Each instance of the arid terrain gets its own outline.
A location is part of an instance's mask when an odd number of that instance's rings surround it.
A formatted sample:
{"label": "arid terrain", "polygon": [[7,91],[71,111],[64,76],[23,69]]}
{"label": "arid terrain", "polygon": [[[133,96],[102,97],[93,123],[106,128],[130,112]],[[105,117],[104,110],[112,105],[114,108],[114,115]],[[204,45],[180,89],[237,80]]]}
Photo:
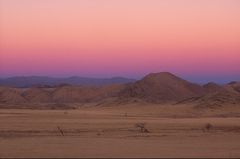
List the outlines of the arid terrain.
{"label": "arid terrain", "polygon": [[5,158],[124,158],[240,158],[240,0],[0,0],[0,159]]}
{"label": "arid terrain", "polygon": [[160,73],[158,74],[149,74],[141,80],[131,83],[110,85],[95,87],[64,85],[49,88],[41,87],[20,88],[10,87],[1,87],[0,92],[0,157],[112,157],[211,157],[223,157],[227,158],[236,157],[240,157],[240,103],[239,82],[233,82],[223,85],[218,85],[214,83],[209,83],[205,85],[194,84],[184,80],[169,73]]}
{"label": "arid terrain", "polygon": [[[167,105],[163,106],[155,105],[144,106],[128,105],[128,106],[96,108],[97,107],[85,107],[75,110],[54,110],[2,109],[0,115],[0,157],[240,157],[240,117],[240,111],[235,112],[235,108],[231,108],[234,113],[225,115],[214,111],[204,116],[198,116],[190,106],[172,106]],[[141,129],[135,124],[145,124],[144,126],[149,132],[141,132]]]}

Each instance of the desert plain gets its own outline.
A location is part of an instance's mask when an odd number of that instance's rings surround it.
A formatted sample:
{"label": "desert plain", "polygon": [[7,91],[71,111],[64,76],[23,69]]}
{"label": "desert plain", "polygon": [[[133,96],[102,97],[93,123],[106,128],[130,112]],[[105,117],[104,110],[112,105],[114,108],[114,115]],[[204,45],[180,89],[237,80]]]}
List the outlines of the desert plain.
{"label": "desert plain", "polygon": [[[240,119],[236,112],[234,107],[228,108],[236,113],[230,114],[224,114],[222,110],[214,111],[202,114],[196,112],[190,105],[140,105],[129,105],[114,107],[100,107],[84,106],[78,109],[70,110],[42,110],[20,109],[1,109],[0,116],[0,157],[92,157],[188,157],[223,157],[227,158],[240,156]],[[148,132],[143,132],[135,125],[143,123]]]}

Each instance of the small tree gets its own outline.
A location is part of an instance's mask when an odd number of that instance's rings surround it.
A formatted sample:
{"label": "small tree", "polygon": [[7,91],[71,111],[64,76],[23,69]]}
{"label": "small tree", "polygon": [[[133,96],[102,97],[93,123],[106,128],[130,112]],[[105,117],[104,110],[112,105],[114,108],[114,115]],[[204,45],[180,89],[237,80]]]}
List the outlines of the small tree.
{"label": "small tree", "polygon": [[143,123],[136,123],[135,126],[136,128],[140,128],[140,132],[143,133],[149,133],[149,130],[144,126],[147,124]]}
{"label": "small tree", "polygon": [[64,136],[64,133],[62,129],[58,126],[57,127],[62,136]]}

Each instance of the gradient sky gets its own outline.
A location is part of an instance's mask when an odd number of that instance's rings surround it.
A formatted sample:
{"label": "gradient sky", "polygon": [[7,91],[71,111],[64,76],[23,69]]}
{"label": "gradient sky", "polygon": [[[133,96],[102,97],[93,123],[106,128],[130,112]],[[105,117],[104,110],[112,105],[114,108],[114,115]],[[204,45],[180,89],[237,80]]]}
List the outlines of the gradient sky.
{"label": "gradient sky", "polygon": [[240,0],[0,0],[0,77],[38,75],[56,76],[58,77],[75,75],[79,76],[104,77],[121,76],[135,78],[139,78],[150,72],[154,72],[169,71],[187,79],[197,82],[203,82],[210,81],[223,82],[231,80],[240,80]]}

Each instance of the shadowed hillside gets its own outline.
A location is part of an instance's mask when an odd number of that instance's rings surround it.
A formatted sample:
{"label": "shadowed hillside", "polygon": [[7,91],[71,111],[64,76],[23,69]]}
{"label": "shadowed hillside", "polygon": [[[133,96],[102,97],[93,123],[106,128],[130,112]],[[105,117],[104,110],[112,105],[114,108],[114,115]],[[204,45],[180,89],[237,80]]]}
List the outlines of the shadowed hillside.
{"label": "shadowed hillside", "polygon": [[144,77],[143,79],[136,82],[132,84],[128,84],[126,88],[121,92],[120,96],[123,98],[139,98],[144,100],[145,101],[155,103],[160,103],[170,101],[176,101],[187,98],[203,95],[205,91],[204,90],[201,86],[193,83],[191,83],[176,76],[170,73],[166,72],[161,72],[163,73],[152,73]]}

